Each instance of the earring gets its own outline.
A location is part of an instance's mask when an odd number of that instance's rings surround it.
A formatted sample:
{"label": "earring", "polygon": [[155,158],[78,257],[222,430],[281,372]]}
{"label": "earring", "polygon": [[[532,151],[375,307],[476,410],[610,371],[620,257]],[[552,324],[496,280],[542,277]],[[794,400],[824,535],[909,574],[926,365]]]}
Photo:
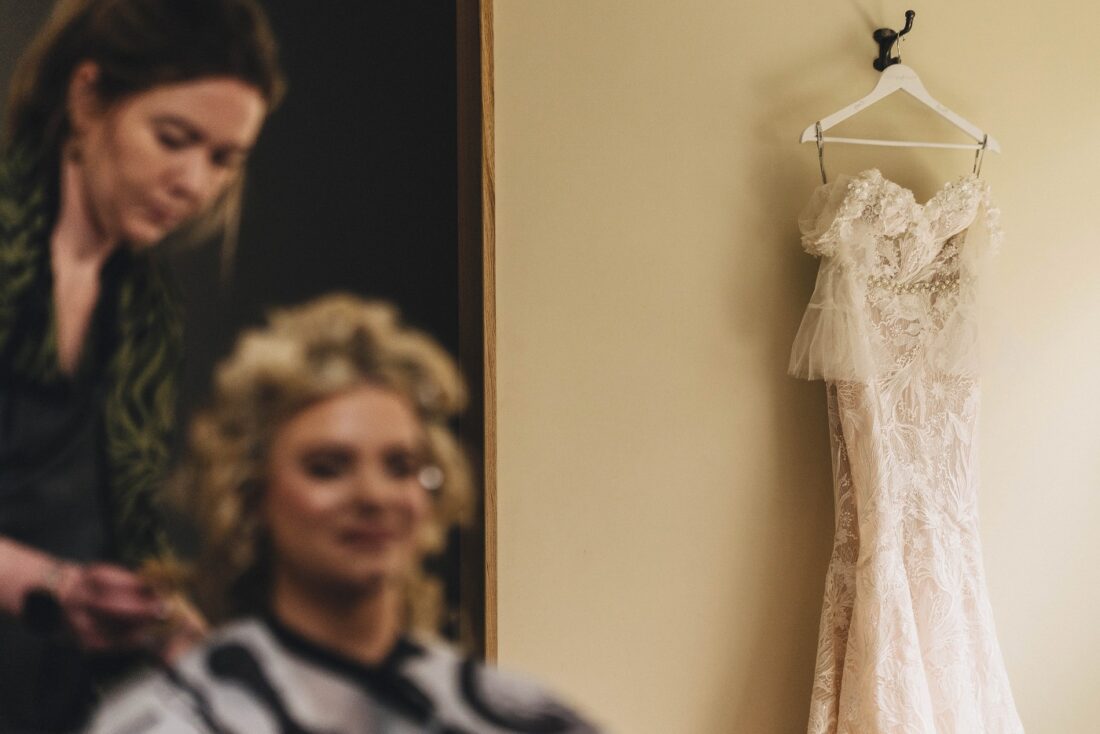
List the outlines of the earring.
{"label": "earring", "polygon": [[65,160],[74,163],[80,163],[83,158],[82,134],[74,130],[64,145],[63,156]]}

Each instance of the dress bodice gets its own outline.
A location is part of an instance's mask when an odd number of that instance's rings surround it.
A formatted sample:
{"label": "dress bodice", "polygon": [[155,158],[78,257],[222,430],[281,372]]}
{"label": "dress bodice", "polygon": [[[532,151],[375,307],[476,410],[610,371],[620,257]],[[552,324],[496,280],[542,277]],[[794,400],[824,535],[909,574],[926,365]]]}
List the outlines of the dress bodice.
{"label": "dress bodice", "polygon": [[790,366],[791,374],[811,379],[870,381],[918,362],[937,370],[968,374],[975,369],[975,282],[982,260],[1000,244],[999,211],[991,204],[988,184],[971,174],[944,185],[925,204],[918,203],[912,191],[884,177],[877,169],[871,169],[854,176],[844,176],[817,189],[799,219],[803,245],[808,252],[822,259],[815,291],[795,341]]}

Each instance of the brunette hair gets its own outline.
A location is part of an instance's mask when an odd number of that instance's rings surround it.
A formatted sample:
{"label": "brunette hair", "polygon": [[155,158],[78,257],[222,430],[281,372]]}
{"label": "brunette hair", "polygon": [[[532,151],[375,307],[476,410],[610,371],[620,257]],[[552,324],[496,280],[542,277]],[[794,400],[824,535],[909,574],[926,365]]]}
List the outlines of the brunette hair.
{"label": "brunette hair", "polygon": [[265,14],[254,0],[60,0],[47,22],[21,58],[12,79],[4,128],[4,144],[20,143],[55,160],[70,131],[67,106],[68,89],[73,72],[79,63],[90,60],[100,68],[96,88],[102,102],[108,104],[158,85],[191,81],[206,77],[234,77],[258,89],[270,108],[278,104],[286,86],[277,58],[277,44]]}
{"label": "brunette hair", "polygon": [[[99,67],[95,88],[101,102],[108,105],[157,86],[214,77],[231,77],[254,87],[264,99],[269,113],[283,99],[286,81],[278,61],[277,44],[269,22],[256,0],[59,0],[51,15],[20,60],[13,75],[0,142],[0,152],[15,146],[35,157],[35,175],[46,184],[47,200],[57,206],[57,175],[64,146],[71,133],[68,105],[69,85],[77,65],[88,60]],[[227,271],[235,248],[244,178],[242,173],[201,217],[186,226],[178,241],[204,241],[220,232],[223,240],[223,273]]]}
{"label": "brunette hair", "polygon": [[[369,303],[348,295],[330,295],[306,304],[273,313],[266,327],[247,332],[239,339],[234,352],[217,368],[212,405],[192,422],[188,455],[175,489],[197,520],[203,544],[198,567],[200,605],[216,620],[261,612],[269,601],[269,576],[272,561],[261,516],[272,439],[283,424],[306,407],[364,384],[378,385],[400,394],[415,410],[424,431],[429,461],[439,482],[432,492],[432,510],[418,541],[420,556],[443,550],[448,528],[467,518],[471,500],[470,468],[447,422],[465,406],[465,391],[453,359],[429,337],[402,324],[395,309],[382,303]],[[436,627],[440,603],[439,588],[421,568],[414,568],[406,579],[405,598],[410,625],[426,631]]]}

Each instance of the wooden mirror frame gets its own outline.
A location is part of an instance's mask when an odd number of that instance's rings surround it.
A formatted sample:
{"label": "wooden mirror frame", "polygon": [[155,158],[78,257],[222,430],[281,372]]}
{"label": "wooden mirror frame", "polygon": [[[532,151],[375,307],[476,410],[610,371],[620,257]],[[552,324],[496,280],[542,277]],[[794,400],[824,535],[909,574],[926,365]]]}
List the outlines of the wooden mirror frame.
{"label": "wooden mirror frame", "polygon": [[477,514],[460,539],[461,571],[460,590],[461,626],[471,649],[493,662],[497,657],[496,575],[496,492],[495,249],[492,0],[458,0],[456,7],[457,60],[458,210],[460,365],[470,388],[470,406],[458,428],[474,462],[474,469],[482,490]]}

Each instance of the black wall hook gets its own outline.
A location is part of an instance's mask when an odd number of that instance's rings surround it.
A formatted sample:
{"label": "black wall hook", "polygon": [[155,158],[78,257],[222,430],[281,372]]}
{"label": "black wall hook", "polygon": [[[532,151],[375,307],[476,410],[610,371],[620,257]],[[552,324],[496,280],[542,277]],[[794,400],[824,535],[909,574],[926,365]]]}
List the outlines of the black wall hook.
{"label": "black wall hook", "polygon": [[899,32],[886,28],[879,28],[873,32],[873,39],[879,44],[879,56],[873,63],[875,70],[884,71],[888,66],[901,62],[900,54],[892,58],[890,54],[894,46],[900,38],[911,31],[915,16],[915,11],[909,9],[905,14],[906,21],[903,29]]}

